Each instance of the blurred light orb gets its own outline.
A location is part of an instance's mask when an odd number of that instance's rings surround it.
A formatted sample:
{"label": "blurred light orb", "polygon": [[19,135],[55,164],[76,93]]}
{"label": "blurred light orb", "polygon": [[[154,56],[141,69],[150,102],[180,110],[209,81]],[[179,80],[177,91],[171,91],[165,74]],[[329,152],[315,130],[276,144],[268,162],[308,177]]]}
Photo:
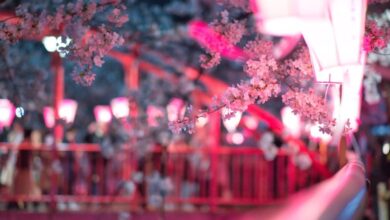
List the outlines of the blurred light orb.
{"label": "blurred light orb", "polygon": [[252,130],[255,130],[257,128],[258,124],[257,119],[252,116],[246,116],[244,119],[244,123],[246,127]]}
{"label": "blurred light orb", "polygon": [[196,121],[196,126],[200,128],[205,126],[208,122],[208,117],[206,116],[204,117],[199,117]]}
{"label": "blurred light orb", "polygon": [[42,42],[45,48],[48,52],[55,52],[57,49],[57,38],[54,36],[47,36],[43,38]]}
{"label": "blurred light orb", "polygon": [[65,50],[62,49],[66,47],[71,43],[72,39],[68,37],[64,37],[60,36],[59,37],[51,36],[47,36],[43,38],[42,42],[45,48],[48,52],[59,52],[61,57],[65,57],[66,56],[68,52]]}
{"label": "blurred light orb", "polygon": [[20,118],[24,116],[25,115],[25,111],[23,107],[20,106],[16,108],[15,113],[18,118]]}
{"label": "blurred light orb", "polygon": [[390,152],[390,146],[389,142],[387,142],[383,145],[382,149],[382,153],[386,155]]}
{"label": "blurred light orb", "polygon": [[234,132],[231,137],[233,143],[237,145],[239,145],[243,143],[244,141],[244,137],[242,133],[238,132]]}

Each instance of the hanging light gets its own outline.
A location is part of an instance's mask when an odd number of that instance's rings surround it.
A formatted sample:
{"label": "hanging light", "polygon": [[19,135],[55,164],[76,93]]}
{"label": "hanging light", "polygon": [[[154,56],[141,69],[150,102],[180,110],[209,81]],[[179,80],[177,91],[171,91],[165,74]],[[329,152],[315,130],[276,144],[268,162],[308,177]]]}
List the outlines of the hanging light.
{"label": "hanging light", "polygon": [[95,118],[98,123],[103,123],[103,124],[111,122],[112,118],[111,109],[110,111],[110,106],[100,105],[94,107],[94,112]]}
{"label": "hanging light", "polygon": [[281,113],[282,122],[283,122],[285,128],[287,129],[288,133],[295,137],[299,137],[301,132],[301,126],[302,124],[299,115],[295,114],[294,113],[292,109],[289,107],[287,106],[282,108]]}
{"label": "hanging light", "polygon": [[325,143],[329,143],[331,141],[332,137],[331,135],[321,132],[319,128],[321,127],[317,124],[315,125],[310,125],[310,137],[315,140],[320,140]]}
{"label": "hanging light", "polygon": [[[59,115],[60,119],[64,121],[68,124],[72,124],[74,121],[77,109],[77,102],[73,100],[69,99],[65,99],[61,101],[59,109]],[[55,116],[53,108],[47,106],[43,108],[44,121],[46,126],[46,127],[51,128],[54,126],[55,122]]]}
{"label": "hanging light", "polygon": [[13,104],[7,99],[0,99],[0,129],[4,127],[8,127],[11,125],[15,115],[15,108]]}
{"label": "hanging light", "polygon": [[[242,112],[236,112],[233,117],[230,117],[227,119],[223,119],[223,124],[226,129],[231,133],[235,131],[240,121],[242,116]],[[226,115],[231,113],[231,110],[227,108],[223,107],[225,108],[222,108],[222,114],[223,118],[225,118]]]}
{"label": "hanging light", "polygon": [[208,120],[209,120],[207,115],[197,118],[195,125],[196,123],[196,127],[200,128],[205,126],[208,122]]}
{"label": "hanging light", "polygon": [[167,116],[169,121],[175,121],[183,117],[185,113],[185,104],[183,100],[178,98],[173,98],[169,103],[166,108],[167,110]]}
{"label": "hanging light", "polygon": [[336,133],[341,133],[342,129],[347,121],[351,122],[351,127],[356,131],[360,115],[361,95],[361,89],[364,72],[365,54],[361,48],[363,40],[365,21],[365,17],[367,2],[366,0],[336,0],[332,1],[328,0],[323,17],[317,20],[306,20],[301,22],[303,36],[309,48],[310,54],[316,77],[317,82],[342,83],[341,97],[339,114],[336,118],[338,124]]}
{"label": "hanging light", "polygon": [[356,125],[360,115],[360,101],[361,97],[360,93],[362,82],[365,59],[365,55],[361,48],[363,40],[367,2],[366,0],[283,0],[253,0],[252,5],[257,18],[257,26],[260,31],[268,34],[289,36],[301,32],[309,48],[311,60],[313,65],[317,82],[336,83],[342,83],[342,97],[340,107],[340,112],[338,118],[337,133],[340,133],[344,125],[347,120]]}
{"label": "hanging light", "polygon": [[119,97],[112,99],[110,104],[111,106],[111,110],[113,115],[117,118],[124,118],[129,116],[130,109],[129,108],[129,103],[128,98],[124,97]]}
{"label": "hanging light", "polygon": [[151,105],[150,104],[147,108],[147,120],[148,124],[152,127],[155,127],[159,125],[158,120],[158,118],[162,118],[164,117],[164,113],[163,110],[155,106]]}
{"label": "hanging light", "polygon": [[345,74],[352,74],[353,78],[358,78],[354,81],[361,81],[363,71],[365,54],[363,53],[361,48],[363,40],[365,21],[366,7],[367,3],[366,0],[328,0],[322,17],[316,20],[305,20],[301,22],[303,36],[309,48],[311,58],[316,75],[317,81],[332,82],[345,82]]}
{"label": "hanging light", "polygon": [[243,121],[245,125],[248,129],[255,130],[257,129],[258,125],[258,121],[255,117],[248,115],[243,117]]}
{"label": "hanging light", "polygon": [[75,118],[77,107],[77,102],[73,100],[69,99],[65,99],[63,100],[62,100],[59,112],[60,118],[64,120],[65,122],[69,124],[73,123]]}
{"label": "hanging light", "polygon": [[49,107],[47,106],[43,108],[43,112],[44,120],[46,127],[51,128],[53,127],[55,123],[54,112],[52,107]]}
{"label": "hanging light", "polygon": [[265,34],[281,36],[288,36],[300,34],[301,32],[300,24],[302,19],[315,19],[319,17],[323,16],[326,5],[327,0],[294,0],[251,0],[251,6],[255,16],[256,25],[259,31]]}

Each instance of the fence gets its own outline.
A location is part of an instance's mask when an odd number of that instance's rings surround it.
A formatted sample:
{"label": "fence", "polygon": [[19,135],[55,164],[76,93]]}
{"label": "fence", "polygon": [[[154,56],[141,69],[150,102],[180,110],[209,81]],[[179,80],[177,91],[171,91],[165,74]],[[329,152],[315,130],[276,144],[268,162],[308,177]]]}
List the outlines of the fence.
{"label": "fence", "polygon": [[[0,201],[4,202],[17,201],[36,201],[50,203],[54,206],[58,201],[67,202],[105,204],[123,204],[132,209],[137,208],[157,208],[162,205],[176,207],[181,204],[191,208],[201,205],[214,209],[221,206],[236,205],[249,206],[273,203],[293,193],[320,181],[329,175],[324,173],[324,169],[318,169],[319,165],[315,160],[313,166],[306,170],[301,170],[294,165],[289,157],[283,150],[279,150],[277,157],[271,162],[264,159],[263,153],[260,149],[247,147],[233,148],[220,146],[214,149],[206,148],[196,149],[192,148],[168,149],[156,146],[152,152],[144,154],[125,148],[109,157],[104,157],[98,145],[92,144],[72,144],[59,146],[57,153],[57,160],[52,159],[53,151],[47,146],[34,147],[26,145],[19,146],[18,162],[16,164],[16,172],[27,169],[36,183],[39,193],[32,193],[28,191],[24,193],[16,193],[13,189],[3,190]],[[11,146],[4,142],[0,147],[2,153],[0,157],[0,168],[4,168],[10,153]],[[13,182],[14,188],[22,183]],[[30,161],[23,164],[21,160]]]}

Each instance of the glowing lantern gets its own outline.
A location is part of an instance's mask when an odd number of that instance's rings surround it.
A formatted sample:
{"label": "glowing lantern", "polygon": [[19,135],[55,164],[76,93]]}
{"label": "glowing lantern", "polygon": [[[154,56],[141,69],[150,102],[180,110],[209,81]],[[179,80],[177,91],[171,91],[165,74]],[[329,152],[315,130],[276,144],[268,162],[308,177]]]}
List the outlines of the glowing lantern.
{"label": "glowing lantern", "polygon": [[[74,122],[75,117],[77,109],[77,102],[73,100],[69,99],[63,99],[60,104],[59,115],[60,119],[64,120],[66,123],[70,124]],[[45,124],[48,128],[52,128],[54,126],[55,122],[55,118],[54,111],[52,107],[44,107],[43,110],[44,120]]]}
{"label": "glowing lantern", "polygon": [[111,106],[112,114],[117,118],[123,118],[128,116],[130,111],[129,108],[129,102],[127,98],[125,97],[120,97],[112,99],[110,104]]}
{"label": "glowing lantern", "polygon": [[252,0],[252,6],[256,19],[259,31],[266,34],[287,36],[296,35],[302,33],[309,47],[313,64],[315,69],[317,81],[343,82],[345,71],[354,72],[360,76],[360,70],[362,67],[364,54],[361,53],[361,48],[364,31],[365,15],[367,2],[364,0],[261,0]]}
{"label": "glowing lantern", "polygon": [[259,31],[266,34],[282,36],[289,35],[298,35],[301,31],[300,24],[302,19],[315,19],[324,15],[324,9],[326,6],[326,0],[294,0],[251,0],[251,6],[253,11],[254,11],[257,27]]}
{"label": "glowing lantern", "polygon": [[315,73],[317,82],[343,83],[342,96],[338,124],[336,133],[340,133],[345,122],[349,119],[353,124],[357,124],[360,110],[360,90],[362,82],[365,55],[361,49],[363,38],[365,22],[365,16],[367,4],[367,0],[287,0],[253,0],[252,3],[257,19],[257,25],[259,30],[264,33],[275,35],[294,35],[301,32],[309,48],[311,58]]}
{"label": "glowing lantern", "polygon": [[302,32],[305,40],[309,48],[313,65],[315,70],[317,81],[334,82],[344,82],[345,74],[353,74],[353,78],[358,78],[361,85],[361,78],[363,74],[364,59],[365,55],[361,49],[363,39],[365,22],[366,4],[366,0],[334,0],[328,2],[323,18],[316,20],[312,20],[302,21]]}
{"label": "glowing lantern", "polygon": [[181,99],[177,98],[173,98],[167,106],[167,112],[168,120],[171,121],[175,121],[184,116],[185,112],[185,108],[184,101]]}
{"label": "glowing lantern", "polygon": [[256,118],[252,116],[247,116],[243,117],[243,120],[245,125],[248,129],[255,130],[258,126],[258,122]]}
{"label": "glowing lantern", "polygon": [[207,115],[203,117],[199,117],[196,121],[196,127],[200,128],[205,126],[208,122],[208,117]]}
{"label": "glowing lantern", "polygon": [[308,46],[317,81],[319,82],[342,83],[342,97],[340,103],[340,109],[337,116],[338,130],[336,133],[340,133],[342,128],[347,120],[349,120],[353,129],[356,130],[358,126],[358,121],[360,116],[361,88],[364,72],[365,55],[361,49],[364,32],[366,7],[367,3],[366,0],[335,0],[333,1],[326,1],[327,5],[324,16],[318,19],[302,21],[301,27],[304,38]]}
{"label": "glowing lantern", "polygon": [[164,111],[159,108],[155,106],[151,105],[147,107],[147,121],[150,126],[155,127],[159,125],[158,120],[158,118],[163,118],[164,116]]}
{"label": "glowing lantern", "polygon": [[44,120],[46,127],[51,128],[53,127],[55,123],[54,112],[52,107],[47,107],[47,106],[43,108],[43,112]]}
{"label": "glowing lantern", "polygon": [[295,137],[299,137],[300,136],[301,128],[301,121],[299,115],[293,113],[293,110],[289,107],[284,107],[281,111],[281,115],[282,121],[284,125],[289,133],[290,134]]}
{"label": "glowing lantern", "polygon": [[63,100],[62,100],[59,112],[60,118],[64,120],[67,123],[73,123],[73,122],[75,118],[77,107],[77,102],[73,100],[69,99],[65,99]]}
{"label": "glowing lantern", "polygon": [[5,99],[0,99],[0,129],[4,127],[9,127],[11,124],[14,118],[15,114],[15,108],[14,106],[9,100]]}
{"label": "glowing lantern", "polygon": [[98,123],[107,123],[111,122],[112,118],[111,109],[110,111],[110,106],[99,105],[94,107],[94,112],[95,118]]}
{"label": "glowing lantern", "polygon": [[[224,127],[225,127],[230,133],[235,131],[240,121],[242,116],[242,112],[236,112],[233,117],[229,117],[228,119],[224,119],[223,122]],[[222,111],[223,118],[225,118],[225,116],[231,112],[231,110],[227,108],[223,108]]]}
{"label": "glowing lantern", "polygon": [[332,138],[333,137],[328,134],[326,134],[320,131],[319,126],[320,125],[311,125],[310,128],[310,137],[316,140],[321,140],[325,143],[329,143],[331,140]]}

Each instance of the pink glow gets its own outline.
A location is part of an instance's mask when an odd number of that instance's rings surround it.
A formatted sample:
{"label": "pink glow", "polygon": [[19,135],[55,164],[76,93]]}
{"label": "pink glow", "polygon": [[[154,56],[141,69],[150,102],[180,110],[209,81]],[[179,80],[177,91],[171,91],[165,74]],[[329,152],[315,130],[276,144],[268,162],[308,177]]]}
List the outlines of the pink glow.
{"label": "pink glow", "polygon": [[199,128],[204,127],[208,122],[208,117],[207,115],[204,117],[199,117],[196,122],[196,126]]}
{"label": "pink glow", "polygon": [[178,98],[173,98],[167,106],[167,112],[168,120],[171,121],[175,121],[183,117],[185,113],[185,104],[183,100]]}
{"label": "pink glow", "polygon": [[326,143],[329,143],[333,137],[328,134],[326,134],[320,131],[318,125],[311,125],[310,128],[310,137],[315,140],[321,140]]}
{"label": "pink glow", "polygon": [[208,27],[208,24],[202,21],[198,20],[193,20],[188,25],[188,33],[191,38],[195,39],[198,43],[204,47],[208,48],[209,50],[221,53],[221,55],[229,59],[235,60],[244,58],[245,56],[242,50],[235,46],[230,44],[224,37]]}
{"label": "pink glow", "polygon": [[11,125],[15,115],[15,108],[14,106],[9,100],[5,99],[0,99],[0,129],[4,127],[8,127]]}
{"label": "pink glow", "polygon": [[[60,118],[66,122],[66,123],[70,124],[74,121],[77,109],[77,102],[73,100],[69,99],[65,99],[61,101],[59,113]],[[43,112],[44,120],[46,127],[51,128],[54,126],[55,122],[54,112],[52,107],[47,106],[43,108]]]}
{"label": "pink glow", "polygon": [[301,39],[301,35],[299,34],[296,35],[283,37],[274,47],[273,52],[274,57],[278,59],[281,59],[285,57],[292,52]]}
{"label": "pink glow", "polygon": [[237,145],[239,145],[243,143],[244,141],[244,137],[242,133],[238,132],[234,132],[232,135],[232,142]]}
{"label": "pink glow", "polygon": [[361,91],[362,81],[364,73],[363,67],[355,69],[357,70],[353,72],[349,72],[344,75],[344,80],[342,90],[342,97],[340,101],[340,94],[339,90],[334,92],[334,111],[333,116],[342,123],[344,123],[348,120],[350,123],[350,127],[354,132],[359,128],[361,100],[362,99],[361,95]]}
{"label": "pink glow", "polygon": [[155,127],[159,125],[158,120],[158,118],[162,118],[164,117],[164,113],[163,110],[155,106],[150,105],[150,106],[147,107],[147,120],[149,125],[153,127]]}
{"label": "pink glow", "polygon": [[128,116],[129,114],[129,103],[127,98],[125,97],[119,97],[113,99],[110,104],[111,106],[112,114],[117,118],[123,118]]}
{"label": "pink glow", "polygon": [[314,20],[321,16],[323,16],[327,1],[325,0],[294,0],[251,0],[252,11],[254,11],[257,27],[260,32],[267,34],[281,36],[297,35],[301,33],[301,24],[303,19]]}
{"label": "pink glow", "polygon": [[331,1],[327,2],[328,10],[324,7],[324,14],[316,20],[306,20],[302,22],[302,32],[305,40],[309,48],[312,61],[315,70],[317,81],[344,82],[344,75],[348,72],[354,72],[363,66],[365,54],[361,50],[363,39],[365,22],[366,0],[357,0],[355,1]]}
{"label": "pink glow", "polygon": [[71,123],[74,121],[77,109],[77,102],[73,100],[69,99],[65,99],[63,100],[62,100],[59,113],[61,119],[65,120],[65,122],[70,124]]}
{"label": "pink glow", "polygon": [[299,137],[301,133],[301,128],[302,124],[299,115],[293,113],[292,109],[289,107],[284,107],[281,111],[281,113],[282,121],[289,134],[290,134],[295,137]]}
{"label": "pink glow", "polygon": [[[234,116],[229,118],[230,119],[224,119],[223,122],[224,127],[230,132],[230,133],[235,131],[240,121],[242,116],[242,112],[236,112]],[[227,115],[230,111],[229,109],[225,108],[222,109],[222,114],[223,116]]]}
{"label": "pink glow", "polygon": [[43,112],[44,120],[46,127],[51,128],[54,126],[55,122],[54,116],[54,112],[52,107],[47,107],[47,106],[43,108]]}
{"label": "pink glow", "polygon": [[111,109],[110,111],[110,106],[100,105],[94,107],[94,112],[95,118],[98,123],[103,123],[103,124],[111,122],[112,118]]}
{"label": "pink glow", "polygon": [[243,121],[246,127],[252,130],[255,130],[257,128],[258,124],[258,122],[256,118],[252,116],[245,116],[244,118],[243,116]]}

